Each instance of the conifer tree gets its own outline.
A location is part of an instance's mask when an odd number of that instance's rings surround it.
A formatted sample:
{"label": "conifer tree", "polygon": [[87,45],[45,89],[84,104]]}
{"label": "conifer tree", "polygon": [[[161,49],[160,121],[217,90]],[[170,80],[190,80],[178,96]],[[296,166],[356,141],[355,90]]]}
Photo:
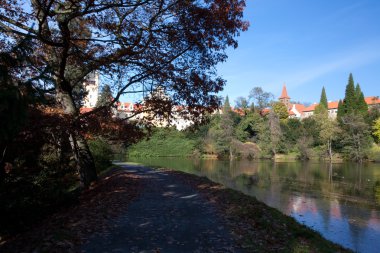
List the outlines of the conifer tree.
{"label": "conifer tree", "polygon": [[326,116],[327,118],[328,114],[328,103],[325,88],[323,87],[321,94],[320,102],[318,106],[315,109],[315,114],[322,114]]}
{"label": "conifer tree", "polygon": [[322,105],[327,109],[328,109],[328,102],[326,94],[325,87],[323,87],[321,95],[320,102],[319,104]]}
{"label": "conifer tree", "polygon": [[357,102],[356,104],[356,108],[357,112],[365,116],[366,115],[368,114],[368,106],[365,100],[363,92],[362,92],[359,84],[357,84],[355,90]]}
{"label": "conifer tree", "polygon": [[337,114],[337,118],[340,122],[341,117],[345,115],[345,110],[344,105],[342,101],[343,100],[339,100]]}
{"label": "conifer tree", "polygon": [[109,105],[113,98],[111,89],[109,85],[105,85],[102,89],[96,104],[96,107],[106,106]]}
{"label": "conifer tree", "polygon": [[356,111],[356,107],[357,101],[355,89],[354,80],[352,74],[353,73],[350,73],[348,83],[346,87],[345,94],[344,102],[343,108],[344,106],[344,114],[348,114],[352,113]]}
{"label": "conifer tree", "polygon": [[227,95],[224,103],[223,108],[222,110],[223,114],[230,113],[231,111],[231,107],[229,102],[229,98]]}

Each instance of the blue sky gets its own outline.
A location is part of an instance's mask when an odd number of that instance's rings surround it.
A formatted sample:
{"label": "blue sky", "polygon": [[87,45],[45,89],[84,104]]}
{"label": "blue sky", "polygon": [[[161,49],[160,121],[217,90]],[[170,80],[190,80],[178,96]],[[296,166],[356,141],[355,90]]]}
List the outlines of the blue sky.
{"label": "blue sky", "polygon": [[292,100],[304,102],[318,102],[322,87],[325,86],[328,100],[337,100],[343,97],[349,73],[353,72],[354,80],[360,84],[365,96],[380,96],[380,0],[320,0],[316,1],[304,0],[247,0],[245,19],[250,22],[250,28],[238,38],[239,46],[236,50],[228,50],[228,62],[219,65],[218,70],[220,75],[227,80],[227,85],[221,95],[230,97],[230,101],[234,101],[238,96],[248,96],[249,92],[253,87],[260,86],[266,91],[272,92],[276,98],[280,95],[283,83],[287,85],[288,92]]}

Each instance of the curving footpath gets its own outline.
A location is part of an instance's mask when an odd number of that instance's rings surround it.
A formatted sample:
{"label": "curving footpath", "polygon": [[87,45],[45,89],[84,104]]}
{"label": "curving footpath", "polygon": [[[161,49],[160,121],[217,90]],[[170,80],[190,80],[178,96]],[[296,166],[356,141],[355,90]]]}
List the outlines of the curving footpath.
{"label": "curving footpath", "polygon": [[144,252],[184,253],[189,252],[242,252],[235,242],[223,219],[217,215],[216,209],[200,195],[198,191],[184,184],[173,175],[142,166],[122,165],[130,173],[134,173],[142,178],[144,186],[141,195],[129,204],[127,212],[114,219],[110,220],[113,228],[109,231],[94,235],[82,246],[82,252],[100,253],[111,252],[125,253]]}

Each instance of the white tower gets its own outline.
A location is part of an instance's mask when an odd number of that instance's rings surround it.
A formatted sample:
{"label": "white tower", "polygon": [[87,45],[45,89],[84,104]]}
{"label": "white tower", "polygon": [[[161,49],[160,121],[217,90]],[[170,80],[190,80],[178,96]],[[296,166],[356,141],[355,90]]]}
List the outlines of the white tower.
{"label": "white tower", "polygon": [[95,107],[98,99],[99,93],[99,72],[97,71],[93,71],[86,76],[86,79],[83,84],[87,93],[86,97],[84,98],[84,102],[83,107],[91,108]]}

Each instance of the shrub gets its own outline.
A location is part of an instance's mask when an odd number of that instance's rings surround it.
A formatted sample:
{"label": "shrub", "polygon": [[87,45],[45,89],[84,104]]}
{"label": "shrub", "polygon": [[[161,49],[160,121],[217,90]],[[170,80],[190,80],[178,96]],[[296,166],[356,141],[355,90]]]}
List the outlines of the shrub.
{"label": "shrub", "polygon": [[111,147],[107,141],[99,137],[88,141],[89,147],[94,159],[97,172],[103,171],[104,170],[111,166],[112,164],[111,159],[112,161],[113,155],[112,149]]}

